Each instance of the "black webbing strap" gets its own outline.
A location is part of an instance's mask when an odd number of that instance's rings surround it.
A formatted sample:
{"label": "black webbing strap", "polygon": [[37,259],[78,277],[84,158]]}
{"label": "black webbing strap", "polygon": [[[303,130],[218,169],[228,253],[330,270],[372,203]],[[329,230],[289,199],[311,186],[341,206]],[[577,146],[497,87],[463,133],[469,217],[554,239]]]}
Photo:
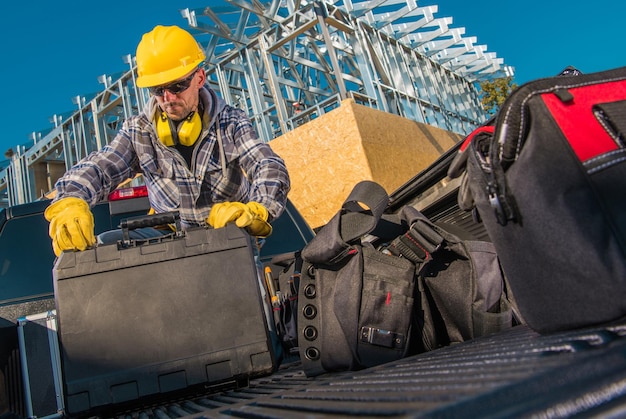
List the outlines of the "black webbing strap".
{"label": "black webbing strap", "polygon": [[371,181],[360,181],[353,189],[347,199],[343,202],[340,229],[340,235],[344,242],[349,243],[353,240],[370,232],[375,228],[383,213],[388,204],[388,195],[384,188],[380,185]]}
{"label": "black webbing strap", "polygon": [[437,250],[445,239],[440,235],[427,223],[419,219],[414,222],[409,230],[405,233],[399,236],[390,243],[388,250],[393,254],[397,256],[401,256],[411,261],[417,265],[428,261],[432,259],[431,254]]}

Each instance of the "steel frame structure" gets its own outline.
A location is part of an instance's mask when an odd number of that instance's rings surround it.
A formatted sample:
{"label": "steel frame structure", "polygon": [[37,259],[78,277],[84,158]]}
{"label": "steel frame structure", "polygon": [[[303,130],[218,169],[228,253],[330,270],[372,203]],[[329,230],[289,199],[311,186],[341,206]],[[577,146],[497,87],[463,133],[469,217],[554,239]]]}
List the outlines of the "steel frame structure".
{"label": "steel frame structure", "polygon": [[[513,75],[513,71],[483,45],[475,45],[476,38],[464,36],[465,28],[451,28],[452,18],[436,18],[437,6],[418,7],[417,0],[273,0],[263,4],[258,0],[225,0],[222,5],[180,10],[189,30],[206,52],[205,70],[208,82],[229,104],[245,110],[254,123],[261,138],[268,141],[338,106],[342,100],[350,98],[361,104],[466,135],[487,117],[480,104],[476,82]],[[136,87],[134,56],[123,58],[129,69],[119,75],[98,77],[104,89],[93,97],[78,96],[73,100],[79,110],[69,114],[52,116],[53,128],[46,135],[33,133],[33,146],[17,146],[7,167],[0,172],[0,206],[9,206],[34,201],[53,188],[53,184],[65,169],[112,140],[124,119],[141,111],[149,98],[147,90]]]}

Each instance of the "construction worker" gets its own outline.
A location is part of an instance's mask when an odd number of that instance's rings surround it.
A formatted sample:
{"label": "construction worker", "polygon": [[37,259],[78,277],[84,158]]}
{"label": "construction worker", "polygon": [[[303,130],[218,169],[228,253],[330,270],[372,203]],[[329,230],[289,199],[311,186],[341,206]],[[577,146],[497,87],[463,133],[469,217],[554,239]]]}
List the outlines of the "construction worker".
{"label": "construction worker", "polygon": [[[230,106],[205,84],[206,76],[201,66],[206,56],[191,34],[176,26],[157,26],[143,36],[136,50],[137,70],[136,86],[148,89],[152,96],[143,112],[126,120],[114,140],[100,151],[92,153],[66,172],[56,183],[56,196],[45,212],[56,256],[65,250],[83,251],[95,244],[93,217],[90,208],[103,199],[123,181],[142,173],[148,190],[150,204],[156,213],[179,211],[182,227],[201,226],[223,227],[230,222],[247,229],[252,236],[265,237],[271,233],[271,221],[280,216],[284,209],[290,182],[284,162],[268,145],[258,138],[249,119],[243,111]],[[164,229],[144,228],[131,231],[131,238],[148,238],[167,233]],[[122,238],[119,229],[99,234],[98,243],[110,243]]]}

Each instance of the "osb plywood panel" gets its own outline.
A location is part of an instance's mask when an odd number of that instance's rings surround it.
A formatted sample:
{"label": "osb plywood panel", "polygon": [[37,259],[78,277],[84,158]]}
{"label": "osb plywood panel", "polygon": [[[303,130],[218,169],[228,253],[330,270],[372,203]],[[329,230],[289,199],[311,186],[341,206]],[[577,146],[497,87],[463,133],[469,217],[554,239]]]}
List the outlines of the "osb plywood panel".
{"label": "osb plywood panel", "polygon": [[379,183],[390,193],[395,190],[428,166],[463,137],[451,132],[357,104],[351,103],[353,114],[358,123],[361,140],[373,179]]}
{"label": "osb plywood panel", "polygon": [[368,162],[362,147],[357,123],[350,109],[343,105],[273,140],[269,144],[285,161],[291,180],[292,187],[289,197],[313,229],[325,224],[339,208],[355,184],[364,179],[372,179]]}
{"label": "osb plywood panel", "polygon": [[270,142],[270,146],[284,159],[290,174],[292,187],[289,197],[313,229],[326,224],[337,211],[356,183],[365,180],[373,180],[379,183],[390,193],[426,167],[442,153],[461,139],[458,135],[365,106],[355,104],[350,98],[342,102],[340,107],[317,118]]}

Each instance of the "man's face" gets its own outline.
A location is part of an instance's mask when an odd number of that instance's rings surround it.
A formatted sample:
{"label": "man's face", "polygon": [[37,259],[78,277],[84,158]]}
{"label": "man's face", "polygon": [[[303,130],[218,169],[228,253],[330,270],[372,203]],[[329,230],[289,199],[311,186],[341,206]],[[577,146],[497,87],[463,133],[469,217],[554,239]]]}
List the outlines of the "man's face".
{"label": "man's face", "polygon": [[151,87],[150,92],[155,96],[160,107],[172,121],[179,121],[185,118],[190,112],[198,110],[199,90],[203,85],[206,77],[204,71],[200,69],[196,69],[193,73],[190,73],[180,79],[162,86]]}

